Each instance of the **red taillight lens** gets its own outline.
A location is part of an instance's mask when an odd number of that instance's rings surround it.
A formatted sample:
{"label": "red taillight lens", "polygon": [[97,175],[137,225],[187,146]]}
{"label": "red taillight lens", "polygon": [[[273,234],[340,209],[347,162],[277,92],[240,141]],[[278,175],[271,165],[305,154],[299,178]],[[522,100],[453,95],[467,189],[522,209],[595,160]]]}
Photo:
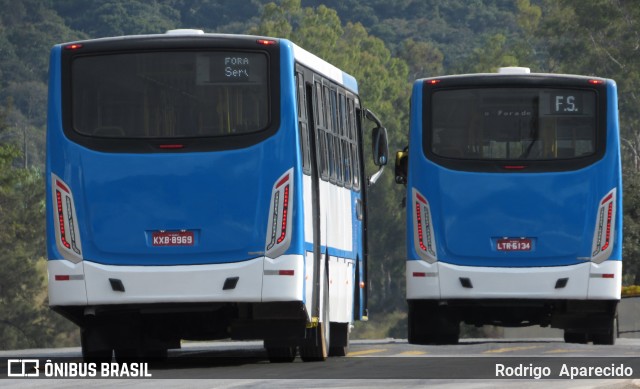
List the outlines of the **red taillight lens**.
{"label": "red taillight lens", "polygon": [[180,149],[184,148],[184,145],[182,144],[162,144],[158,146],[161,149]]}
{"label": "red taillight lens", "polygon": [[421,250],[426,252],[427,248],[424,244],[423,228],[422,213],[421,204],[418,202],[416,202],[416,209],[417,227],[418,239],[419,245]]}
{"label": "red taillight lens", "polygon": [[54,225],[56,233],[56,245],[64,258],[78,263],[82,258],[82,253],[79,230],[77,224],[77,220],[73,196],[69,186],[56,176],[52,174],[52,187],[54,207]]}
{"label": "red taillight lens", "polygon": [[268,257],[274,258],[283,254],[289,247],[291,240],[291,225],[290,210],[292,201],[293,189],[293,169],[290,169],[276,181],[273,187],[269,215],[267,231],[267,239],[265,252]]}
{"label": "red taillight lens", "polygon": [[83,45],[81,44],[69,44],[64,47],[65,50],[77,50],[83,47]]}
{"label": "red taillight lens", "polygon": [[60,243],[68,249],[71,249],[71,245],[67,242],[66,238],[65,221],[62,202],[62,196],[60,190],[56,190],[56,199],[58,215],[58,225],[60,233]]}
{"label": "red taillight lens", "polygon": [[614,188],[600,201],[597,214],[593,240],[591,260],[596,263],[600,263],[608,259],[612,252],[615,227],[616,199],[616,188]]}
{"label": "red taillight lens", "polygon": [[502,168],[509,170],[521,170],[526,168],[526,166],[524,165],[506,165]]}
{"label": "red taillight lens", "polygon": [[289,184],[284,189],[284,198],[282,212],[281,230],[281,234],[277,241],[278,244],[282,243],[286,237],[287,227],[288,210],[289,198]]}
{"label": "red taillight lens", "polygon": [[429,204],[425,197],[419,193],[416,189],[413,189],[413,201],[412,203],[414,208],[413,213],[414,237],[415,249],[419,256],[424,260],[430,263],[437,261],[436,246],[433,229]]}
{"label": "red taillight lens", "polygon": [[270,45],[274,45],[278,42],[276,40],[264,39],[258,39],[256,42],[261,45],[270,46]]}

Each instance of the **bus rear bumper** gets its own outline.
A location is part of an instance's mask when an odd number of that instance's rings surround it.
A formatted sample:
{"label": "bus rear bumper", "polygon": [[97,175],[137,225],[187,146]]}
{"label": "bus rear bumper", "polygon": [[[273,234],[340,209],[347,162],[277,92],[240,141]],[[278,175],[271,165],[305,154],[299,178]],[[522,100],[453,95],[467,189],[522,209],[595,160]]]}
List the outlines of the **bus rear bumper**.
{"label": "bus rear bumper", "polygon": [[573,300],[593,299],[600,300],[620,300],[622,269],[621,261],[608,260],[600,264],[588,262],[570,266],[511,268],[458,266],[441,262],[429,263],[419,260],[411,260],[406,263],[407,300],[428,299],[532,299]]}
{"label": "bus rear bumper", "polygon": [[155,303],[239,302],[303,301],[304,261],[302,255],[284,255],[275,260],[260,257],[238,263],[173,266],[124,266],[106,265],[85,260],[75,264],[65,260],[48,260],[49,282],[49,302],[51,306],[80,305],[142,304]]}

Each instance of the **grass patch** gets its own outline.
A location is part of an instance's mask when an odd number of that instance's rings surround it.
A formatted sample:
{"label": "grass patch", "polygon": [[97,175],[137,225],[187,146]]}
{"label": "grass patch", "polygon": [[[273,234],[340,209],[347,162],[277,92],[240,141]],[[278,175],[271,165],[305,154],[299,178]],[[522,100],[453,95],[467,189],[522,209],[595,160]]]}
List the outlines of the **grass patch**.
{"label": "grass patch", "polygon": [[393,338],[406,339],[407,335],[407,312],[395,311],[390,313],[372,315],[368,321],[363,322],[361,321],[355,322],[355,326],[350,335],[351,339],[376,339]]}

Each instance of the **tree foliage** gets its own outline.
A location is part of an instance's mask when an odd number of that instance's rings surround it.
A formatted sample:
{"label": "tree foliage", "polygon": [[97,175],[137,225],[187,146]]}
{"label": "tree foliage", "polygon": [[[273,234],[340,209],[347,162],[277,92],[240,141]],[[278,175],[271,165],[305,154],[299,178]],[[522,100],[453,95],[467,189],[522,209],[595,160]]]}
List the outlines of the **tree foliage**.
{"label": "tree foliage", "polygon": [[0,273],[0,348],[5,349],[33,347],[41,343],[37,340],[42,338],[41,324],[40,319],[44,308],[35,304],[43,283],[41,274],[36,271],[36,262],[43,257],[44,215],[43,195],[44,189],[41,181],[42,175],[37,170],[22,170],[14,167],[14,161],[19,157],[19,153],[13,146],[0,146],[0,226],[0,261],[4,270]]}
{"label": "tree foliage", "polygon": [[[280,0],[274,3],[263,0],[236,1],[220,0],[20,0],[0,0],[0,133],[0,250],[0,260],[7,271],[0,273],[0,348],[40,346],[60,341],[59,334],[69,331],[70,325],[46,309],[44,282],[44,199],[43,176],[48,54],[52,44],[80,39],[129,34],[161,33],[171,28],[200,28],[209,32],[252,33],[287,38],[353,75],[358,81],[363,105],[376,113],[389,130],[392,152],[407,145],[409,96],[413,79],[464,72],[490,72],[503,65],[531,66],[532,71],[594,75],[617,79],[623,144],[624,188],[624,283],[640,283],[640,157],[640,54],[640,8],[635,0]],[[371,316],[404,307],[405,221],[401,202],[404,189],[393,184],[393,174],[388,170],[379,184],[369,190],[370,293]],[[375,169],[371,163],[367,168],[369,174]]]}

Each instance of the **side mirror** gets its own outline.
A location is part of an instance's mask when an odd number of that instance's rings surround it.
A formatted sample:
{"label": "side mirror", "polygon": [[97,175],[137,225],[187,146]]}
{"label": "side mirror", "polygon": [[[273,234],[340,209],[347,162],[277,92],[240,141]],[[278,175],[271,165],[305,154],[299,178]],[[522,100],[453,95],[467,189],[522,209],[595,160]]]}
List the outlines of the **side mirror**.
{"label": "side mirror", "polygon": [[377,166],[383,166],[387,164],[388,158],[388,139],[387,132],[386,128],[382,127],[375,127],[372,132],[372,143],[374,163]]}
{"label": "side mirror", "polygon": [[404,150],[396,152],[395,171],[395,180],[397,184],[402,184],[407,185],[408,165],[408,148],[405,148]]}
{"label": "side mirror", "polygon": [[388,160],[388,137],[386,128],[383,127],[380,121],[374,113],[367,109],[364,109],[364,116],[369,120],[373,121],[377,126],[372,131],[372,151],[374,164],[380,169],[369,178],[369,185],[375,184],[381,175]]}

